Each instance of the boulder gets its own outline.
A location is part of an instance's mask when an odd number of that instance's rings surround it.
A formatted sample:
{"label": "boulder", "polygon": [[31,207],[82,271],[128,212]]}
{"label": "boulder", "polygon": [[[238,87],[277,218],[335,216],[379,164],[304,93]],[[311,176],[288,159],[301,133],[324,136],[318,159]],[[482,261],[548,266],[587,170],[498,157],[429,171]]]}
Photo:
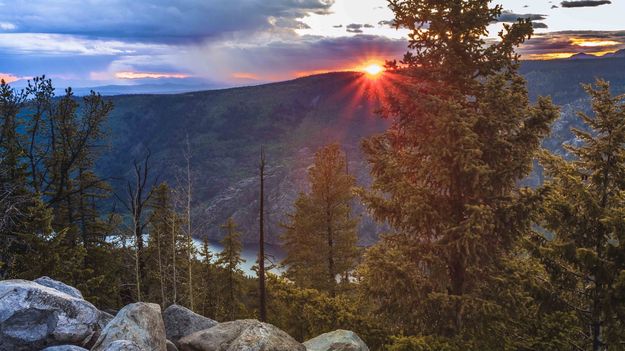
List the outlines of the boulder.
{"label": "boulder", "polygon": [[166,351],[166,341],[163,321],[160,306],[156,304],[139,302],[125,306],[117,314],[106,326],[92,348],[91,351],[100,351],[111,350],[112,344],[118,341],[128,341],[134,343],[141,351]]}
{"label": "boulder", "polygon": [[326,333],[304,342],[304,345],[308,351],[370,351],[367,346],[358,335],[351,331],[343,330],[338,330]]}
{"label": "boulder", "polygon": [[306,351],[305,347],[283,331],[270,324],[260,322],[256,320],[239,320],[231,322],[220,323],[215,326],[208,329],[196,332],[179,340],[179,347],[180,351]]}
{"label": "boulder", "polygon": [[85,346],[89,341],[99,330],[98,321],[101,312],[91,303],[53,288],[30,281],[22,280],[6,280],[0,282],[0,351],[38,350],[49,346],[64,345],[70,345]]}
{"label": "boulder", "polygon": [[166,351],[179,351],[177,347],[172,341],[168,340],[166,340]]}
{"label": "boulder", "polygon": [[131,341],[125,340],[118,340],[109,344],[105,350],[106,351],[143,351],[137,344]]}
{"label": "boulder", "polygon": [[40,351],[89,351],[89,350],[78,346],[70,345],[62,345],[60,346],[56,346],[48,347]]}
{"label": "boulder", "polygon": [[98,324],[101,330],[103,330],[106,326],[114,317],[114,316],[106,312],[102,311],[100,311],[100,315],[98,320]]}
{"label": "boulder", "polygon": [[35,283],[54,289],[79,299],[84,299],[83,295],[79,290],[73,287],[59,281],[53,279],[46,276],[44,276],[34,280]]}
{"label": "boulder", "polygon": [[183,337],[202,330],[210,328],[218,324],[216,321],[202,316],[184,307],[177,305],[171,305],[163,312],[163,316],[166,334],[167,339],[171,340],[175,345]]}

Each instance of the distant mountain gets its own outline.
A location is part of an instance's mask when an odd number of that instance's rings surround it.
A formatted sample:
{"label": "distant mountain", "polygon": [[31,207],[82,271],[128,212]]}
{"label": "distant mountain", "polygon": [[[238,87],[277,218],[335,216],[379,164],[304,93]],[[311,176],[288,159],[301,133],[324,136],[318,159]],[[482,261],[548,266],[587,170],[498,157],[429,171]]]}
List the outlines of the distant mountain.
{"label": "distant mountain", "polygon": [[[269,242],[278,244],[281,231],[279,222],[285,220],[298,193],[307,188],[306,173],[318,148],[330,142],[340,142],[349,157],[349,169],[363,186],[369,183],[368,168],[360,149],[361,139],[382,131],[389,125],[375,114],[378,104],[372,90],[377,86],[360,73],[341,72],[307,77],[285,82],[257,86],[169,95],[127,95],[110,97],[116,107],[110,117],[111,147],[100,164],[100,173],[113,179],[114,187],[122,188],[122,178],[129,177],[132,160],[142,158],[147,148],[151,149],[155,168],[165,180],[175,184],[176,174],[183,164],[184,141],[187,134],[193,150],[192,167],[195,173],[194,221],[205,226],[205,234],[215,240],[222,236],[220,225],[231,215],[239,223],[245,242],[256,242],[258,210],[258,188],[257,165],[260,146],[264,145],[268,153],[269,171],[267,207]],[[575,111],[588,109],[586,97],[579,83],[592,83],[597,76],[611,80],[617,93],[625,88],[625,58],[615,58],[610,60],[563,60],[522,62],[521,72],[527,78],[531,99],[541,95],[551,95],[556,103],[562,106],[562,118],[555,123],[553,136],[544,142],[545,147],[563,153],[562,144],[576,142],[569,127],[579,126]],[[360,244],[372,244],[381,230],[356,203],[356,212],[363,215],[360,230]],[[527,179],[527,184],[536,184],[540,179],[540,173]]]}
{"label": "distant mountain", "polygon": [[585,53],[584,52],[578,53],[573,55],[568,58],[570,60],[582,60],[593,59],[614,58],[625,58],[625,49],[620,50],[602,55],[597,55]]}
{"label": "distant mountain", "polygon": [[209,84],[185,84],[166,83],[162,84],[147,84],[125,85],[111,85],[92,87],[82,87],[73,89],[76,96],[81,96],[88,95],[92,90],[106,96],[140,94],[176,94],[196,91],[214,89],[222,86]]}
{"label": "distant mountain", "polygon": [[622,49],[612,53],[608,53],[602,56],[602,57],[607,58],[625,58],[625,49]]}
{"label": "distant mountain", "polygon": [[595,55],[584,53],[578,53],[569,57],[568,59],[573,60],[581,60],[594,59],[598,59],[602,57],[600,57]]}

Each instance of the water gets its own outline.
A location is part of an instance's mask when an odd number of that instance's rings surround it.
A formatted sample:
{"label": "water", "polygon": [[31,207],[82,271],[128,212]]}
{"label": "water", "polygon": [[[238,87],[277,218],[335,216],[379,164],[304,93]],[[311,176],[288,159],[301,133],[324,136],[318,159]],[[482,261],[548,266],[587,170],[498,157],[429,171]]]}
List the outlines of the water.
{"label": "water", "polygon": [[[252,268],[256,263],[258,255],[258,245],[248,244],[243,246],[241,254],[242,259],[246,261],[241,264],[241,268],[246,275],[251,276],[256,276],[256,272]],[[265,244],[265,253],[267,260],[265,265],[277,264],[286,256],[279,246]],[[223,246],[216,242],[209,242],[209,249],[213,255],[213,263],[216,255],[223,250]],[[194,244],[198,250],[201,250],[203,246],[203,241],[193,238]],[[270,271],[276,274],[282,274],[285,270],[281,268],[272,268]]]}

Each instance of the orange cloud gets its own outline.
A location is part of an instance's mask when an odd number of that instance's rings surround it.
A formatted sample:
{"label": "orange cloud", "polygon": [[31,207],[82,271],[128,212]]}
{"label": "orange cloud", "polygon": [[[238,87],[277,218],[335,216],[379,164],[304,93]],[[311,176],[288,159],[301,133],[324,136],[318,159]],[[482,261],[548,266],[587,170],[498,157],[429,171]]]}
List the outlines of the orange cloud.
{"label": "orange cloud", "polygon": [[578,46],[583,47],[598,47],[613,46],[622,45],[623,43],[618,41],[612,40],[599,39],[579,38],[571,38],[571,43]]}
{"label": "orange cloud", "polygon": [[116,72],[114,76],[118,79],[150,79],[169,78],[182,79],[192,77],[188,74],[176,73],[169,73],[147,72],[136,72],[126,71],[124,72]]}
{"label": "orange cloud", "polygon": [[0,73],[0,80],[2,80],[6,83],[11,83],[18,80],[23,79],[23,78],[11,74],[5,73]]}
{"label": "orange cloud", "polygon": [[261,78],[257,75],[253,73],[241,72],[236,72],[232,74],[232,77],[236,79],[240,79],[257,80]]}

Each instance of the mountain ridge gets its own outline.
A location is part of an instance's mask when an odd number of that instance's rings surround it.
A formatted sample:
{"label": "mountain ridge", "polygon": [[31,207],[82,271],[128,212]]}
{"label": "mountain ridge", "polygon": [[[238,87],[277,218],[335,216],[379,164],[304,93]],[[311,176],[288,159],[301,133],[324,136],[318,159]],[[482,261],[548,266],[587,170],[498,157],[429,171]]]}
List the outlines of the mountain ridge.
{"label": "mountain ridge", "polygon": [[[171,184],[175,183],[177,170],[182,168],[184,141],[188,134],[193,151],[192,162],[195,178],[193,222],[204,227],[198,236],[216,240],[222,237],[220,226],[230,215],[239,223],[244,243],[257,242],[258,194],[257,159],[261,144],[265,146],[269,163],[267,186],[267,201],[268,243],[278,244],[281,231],[280,222],[284,222],[298,193],[307,189],[306,172],[317,149],[330,142],[338,142],[348,155],[350,172],[355,175],[360,185],[367,186],[370,181],[367,163],[360,149],[361,139],[386,129],[389,122],[380,118],[376,112],[380,103],[374,93],[376,85],[361,72],[335,72],[261,85],[167,95],[126,95],[110,97],[115,106],[110,118],[111,142],[109,155],[104,156],[99,167],[100,173],[111,178],[114,188],[122,190],[125,178],[129,178],[132,161],[142,159],[149,148],[156,172]],[[544,146],[556,152],[563,152],[562,144],[575,142],[569,128],[577,125],[576,111],[587,108],[585,93],[579,83],[590,83],[600,75],[612,81],[616,90],[622,91],[625,86],[625,59],[616,58],[600,62],[593,60],[526,61],[521,64],[521,72],[527,80],[532,101],[539,95],[552,95],[553,101],[562,106],[562,118],[555,123],[552,136],[544,141]],[[371,245],[384,229],[375,224],[356,201],[354,213],[362,218],[360,229],[360,245]],[[539,181],[540,175],[535,173],[526,183],[533,186]]]}

